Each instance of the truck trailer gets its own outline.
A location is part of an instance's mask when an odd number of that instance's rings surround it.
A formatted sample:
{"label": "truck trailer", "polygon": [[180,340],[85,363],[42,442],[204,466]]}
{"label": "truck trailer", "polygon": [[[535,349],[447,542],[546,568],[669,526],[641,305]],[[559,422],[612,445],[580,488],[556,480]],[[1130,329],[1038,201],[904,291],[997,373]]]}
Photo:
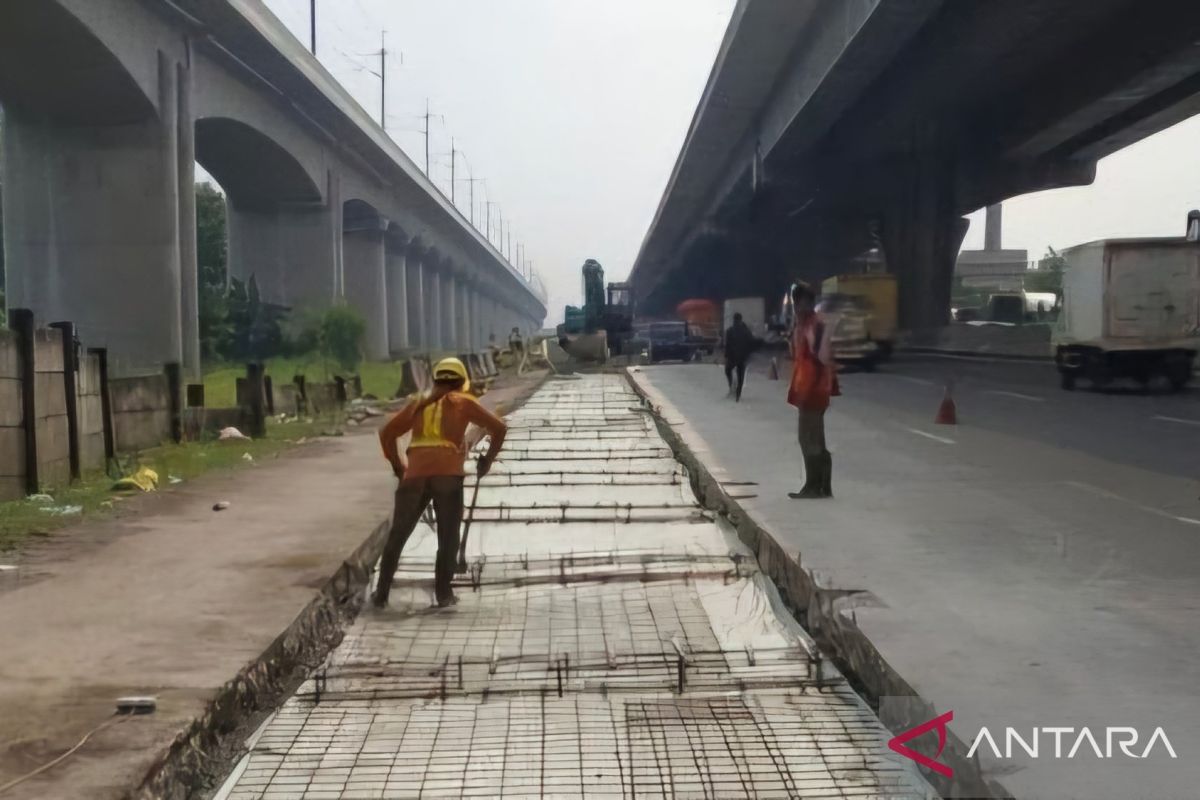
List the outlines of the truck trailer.
{"label": "truck trailer", "polygon": [[1197,350],[1200,346],[1200,243],[1173,238],[1107,239],[1064,249],[1063,303],[1054,332],[1055,357],[1063,389],[1072,390],[1080,377],[1088,380],[1099,388],[1124,377],[1146,386],[1156,377],[1163,377],[1177,391],[1189,383]]}

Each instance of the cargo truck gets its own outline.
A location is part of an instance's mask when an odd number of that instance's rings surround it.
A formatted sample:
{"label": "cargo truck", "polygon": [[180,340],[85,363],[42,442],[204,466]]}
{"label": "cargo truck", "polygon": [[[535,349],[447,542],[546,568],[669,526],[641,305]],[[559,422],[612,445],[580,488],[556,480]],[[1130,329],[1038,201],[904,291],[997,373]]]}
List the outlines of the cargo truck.
{"label": "cargo truck", "polygon": [[1175,391],[1189,383],[1200,338],[1200,244],[1180,238],[1103,239],[1061,251],[1065,262],[1063,277],[1063,303],[1054,332],[1055,357],[1063,389],[1072,390],[1081,377],[1100,387],[1125,377],[1146,386],[1157,377],[1164,378]]}
{"label": "cargo truck", "polygon": [[734,313],[740,313],[744,323],[753,334],[756,340],[760,341],[765,338],[767,331],[765,312],[766,297],[751,297],[731,298],[724,301],[723,307],[722,334],[732,326]]}
{"label": "cargo truck", "polygon": [[[878,359],[885,360],[889,358],[894,348],[897,330],[898,300],[896,277],[889,273],[877,272],[843,274],[826,279],[821,286],[821,295],[832,297],[837,296],[857,298],[857,304],[867,316],[864,320],[866,340],[872,344]],[[849,348],[855,343],[847,342],[845,347]]]}

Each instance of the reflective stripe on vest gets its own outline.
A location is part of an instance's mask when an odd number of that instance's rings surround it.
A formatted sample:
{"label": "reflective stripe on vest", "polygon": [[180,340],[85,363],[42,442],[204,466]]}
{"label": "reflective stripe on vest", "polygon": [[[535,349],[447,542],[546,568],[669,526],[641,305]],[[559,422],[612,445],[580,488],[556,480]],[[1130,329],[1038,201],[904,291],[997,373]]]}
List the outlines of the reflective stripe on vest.
{"label": "reflective stripe on vest", "polygon": [[422,412],[422,423],[420,433],[414,430],[413,437],[408,448],[427,447],[445,447],[457,449],[457,445],[442,436],[442,421],[443,417],[442,400],[435,403],[424,408]]}

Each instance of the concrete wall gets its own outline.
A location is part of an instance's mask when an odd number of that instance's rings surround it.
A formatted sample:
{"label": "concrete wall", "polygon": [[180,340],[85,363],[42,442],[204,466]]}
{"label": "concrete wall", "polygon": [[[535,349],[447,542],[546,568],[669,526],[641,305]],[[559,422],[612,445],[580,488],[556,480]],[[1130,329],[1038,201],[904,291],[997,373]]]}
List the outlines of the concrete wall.
{"label": "concrete wall", "polygon": [[18,498],[25,494],[25,436],[23,426],[22,387],[17,337],[7,330],[0,329],[0,501]]}
{"label": "concrete wall", "polygon": [[[39,329],[35,332],[34,353],[35,393],[35,433],[37,444],[39,482],[48,489],[70,481],[70,449],[61,339],[61,331],[54,329]],[[0,501],[22,497],[25,493],[25,434],[20,352],[17,337],[11,331],[0,329]],[[104,465],[103,419],[100,395],[99,364],[95,356],[82,359],[76,381],[81,470],[97,469]]]}
{"label": "concrete wall", "polygon": [[171,437],[170,399],[167,380],[164,374],[110,380],[110,386],[115,446],[118,451],[140,450],[157,446]]}
{"label": "concrete wall", "polygon": [[76,379],[78,428],[80,459],[80,469],[84,471],[103,468],[105,460],[103,430],[104,426],[99,364],[98,357],[91,355],[81,356]]}
{"label": "concrete wall", "polygon": [[39,479],[44,486],[53,486],[70,482],[70,456],[64,380],[61,330],[53,329],[40,329],[35,332],[35,413]]}

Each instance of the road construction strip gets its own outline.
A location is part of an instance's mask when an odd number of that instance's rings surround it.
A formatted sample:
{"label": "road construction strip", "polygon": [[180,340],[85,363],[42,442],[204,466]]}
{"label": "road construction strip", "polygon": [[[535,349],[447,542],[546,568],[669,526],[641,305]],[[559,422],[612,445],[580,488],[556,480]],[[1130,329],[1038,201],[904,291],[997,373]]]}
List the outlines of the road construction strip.
{"label": "road construction strip", "polygon": [[450,609],[432,608],[431,581],[436,535],[424,525],[415,533],[398,568],[390,610],[364,612],[335,651],[247,744],[248,752],[218,796],[222,800],[280,797],[311,798],[462,797],[935,798],[911,763],[888,752],[884,727],[794,621],[731,528],[698,506],[682,471],[622,375],[592,375],[552,380],[515,414],[503,457],[482,484],[470,544],[470,571],[455,584],[461,603]]}

